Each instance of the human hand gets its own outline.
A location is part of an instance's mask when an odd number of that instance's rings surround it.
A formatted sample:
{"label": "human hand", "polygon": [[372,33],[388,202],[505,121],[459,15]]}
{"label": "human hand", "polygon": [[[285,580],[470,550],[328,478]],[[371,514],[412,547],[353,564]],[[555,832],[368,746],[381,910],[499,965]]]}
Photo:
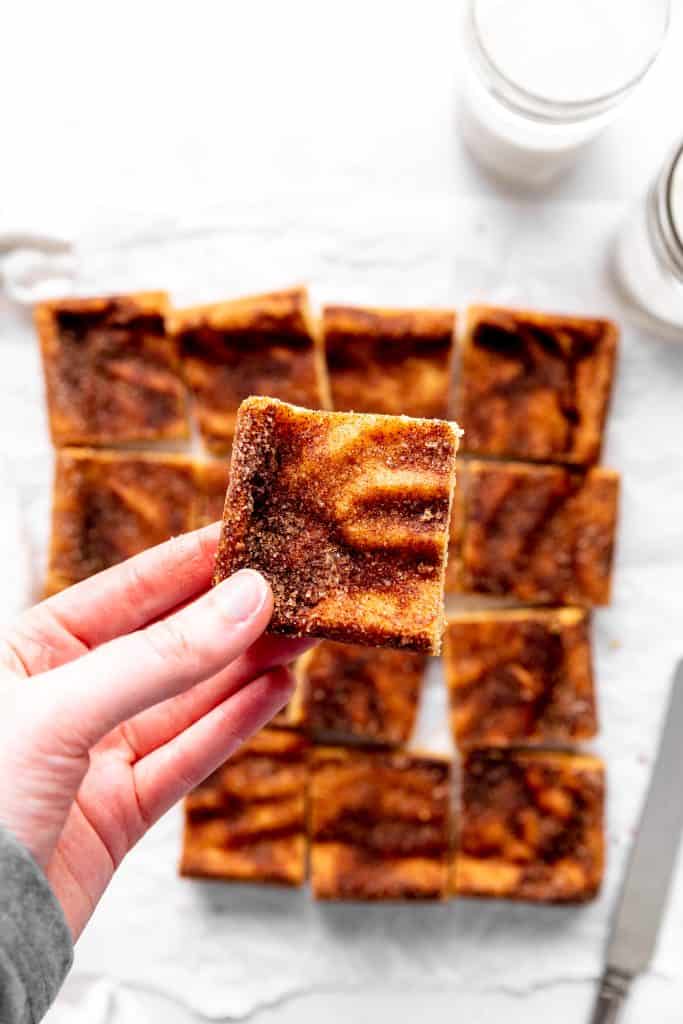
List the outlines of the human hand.
{"label": "human hand", "polygon": [[291,697],[292,681],[284,665],[308,647],[310,642],[262,636],[273,612],[270,586],[257,573],[244,569],[208,592],[219,530],[216,524],[165,543],[56,595],[29,610],[0,641],[0,822],[25,844],[44,871],[64,911],[74,939],[78,937],[122,858],[164,812],[220,765],[246,739],[268,721]]}

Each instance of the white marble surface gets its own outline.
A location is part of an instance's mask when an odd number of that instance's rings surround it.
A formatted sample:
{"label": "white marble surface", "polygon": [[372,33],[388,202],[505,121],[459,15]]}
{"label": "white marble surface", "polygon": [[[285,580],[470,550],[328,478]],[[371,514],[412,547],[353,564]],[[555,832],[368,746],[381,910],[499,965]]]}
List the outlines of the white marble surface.
{"label": "white marble surface", "polygon": [[[173,879],[178,819],[171,814],[131,856],[85,937],[50,1024],[190,1023],[197,1006],[216,1014],[250,1012],[258,1024],[388,1018],[402,1024],[427,1011],[432,1020],[586,1020],[608,917],[647,776],[683,612],[683,461],[678,450],[683,349],[648,338],[629,325],[606,272],[610,238],[630,199],[638,195],[681,129],[673,121],[683,81],[681,16],[678,11],[668,49],[652,77],[572,173],[540,197],[517,196],[481,176],[462,150],[456,132],[459,3],[255,3],[117,5],[106,13],[95,5],[22,3],[0,35],[0,77],[3,87],[0,229],[21,222],[56,229],[76,239],[78,289],[167,286],[181,303],[307,279],[318,298],[383,302],[456,302],[484,298],[616,315],[624,324],[624,348],[606,458],[626,475],[614,607],[598,615],[596,635],[603,732],[598,746],[610,763],[610,871],[602,900],[580,911],[473,904],[408,912],[347,908],[322,916],[295,895],[288,901],[237,890],[206,900],[205,888]],[[48,501],[49,455],[36,357],[26,316],[0,300],[0,344],[5,368],[0,419],[2,523],[15,522],[17,544],[3,546],[5,613],[27,600],[40,575]],[[678,1021],[683,993],[683,876],[675,888],[653,970],[638,983],[624,1020]]]}

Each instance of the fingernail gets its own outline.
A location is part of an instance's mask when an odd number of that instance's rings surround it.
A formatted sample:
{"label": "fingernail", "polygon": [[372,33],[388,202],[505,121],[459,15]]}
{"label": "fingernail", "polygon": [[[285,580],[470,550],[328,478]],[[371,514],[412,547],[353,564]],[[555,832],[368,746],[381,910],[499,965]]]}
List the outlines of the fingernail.
{"label": "fingernail", "polygon": [[217,586],[214,592],[221,609],[226,618],[233,622],[243,622],[252,618],[263,606],[267,593],[267,584],[261,575],[251,570],[246,569],[240,571]]}

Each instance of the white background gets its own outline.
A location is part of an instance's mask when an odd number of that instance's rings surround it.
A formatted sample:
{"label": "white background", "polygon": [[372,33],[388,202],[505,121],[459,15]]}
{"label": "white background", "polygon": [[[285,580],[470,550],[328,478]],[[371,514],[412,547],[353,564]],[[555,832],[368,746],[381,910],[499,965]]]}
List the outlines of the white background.
{"label": "white background", "polygon": [[[367,301],[458,303],[481,298],[616,315],[625,327],[622,361],[606,457],[625,474],[624,501],[614,607],[597,617],[596,638],[605,755],[610,767],[610,869],[605,894],[595,906],[578,912],[477,905],[406,916],[346,907],[334,930],[296,897],[290,914],[258,892],[218,898],[210,914],[192,884],[174,881],[178,821],[173,815],[134,852],[83,942],[52,1021],[189,1024],[201,983],[212,989],[212,1007],[252,1013],[257,1024],[386,1019],[406,1024],[422,1013],[434,1021],[571,1022],[587,1018],[610,910],[647,776],[680,630],[683,569],[683,461],[680,456],[683,350],[644,336],[630,325],[605,272],[610,239],[632,200],[641,195],[671,144],[682,134],[683,24],[676,0],[673,30],[661,61],[615,122],[567,177],[536,198],[518,195],[482,176],[461,147],[456,126],[461,3],[257,2],[245,3],[5,4],[0,10],[0,231],[20,224],[59,230],[77,239],[78,288],[170,287],[177,302],[216,298],[299,280],[310,281],[318,298]],[[27,317],[0,298],[0,337],[5,383],[0,384],[0,463],[5,536],[0,545],[8,607],[27,601],[39,578],[46,523],[50,464],[37,362]],[[637,984],[624,1021],[678,1022],[683,1002],[683,879],[677,884],[653,970]],[[260,933],[254,920],[276,921],[263,955],[239,956]],[[166,999],[158,993],[187,985],[186,998]],[[183,960],[196,964],[198,978],[184,980]],[[212,980],[200,978],[204,954]],[[245,983],[243,1001],[230,988]]]}

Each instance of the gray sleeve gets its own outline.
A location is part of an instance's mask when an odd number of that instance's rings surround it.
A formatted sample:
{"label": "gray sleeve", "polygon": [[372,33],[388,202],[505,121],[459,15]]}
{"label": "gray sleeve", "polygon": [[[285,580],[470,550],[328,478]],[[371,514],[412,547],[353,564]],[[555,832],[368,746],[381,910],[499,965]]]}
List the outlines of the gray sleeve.
{"label": "gray sleeve", "polygon": [[71,935],[62,911],[42,871],[26,848],[8,831],[0,825],[0,1024],[36,1024],[43,1017],[57,993],[73,960],[73,945]]}

